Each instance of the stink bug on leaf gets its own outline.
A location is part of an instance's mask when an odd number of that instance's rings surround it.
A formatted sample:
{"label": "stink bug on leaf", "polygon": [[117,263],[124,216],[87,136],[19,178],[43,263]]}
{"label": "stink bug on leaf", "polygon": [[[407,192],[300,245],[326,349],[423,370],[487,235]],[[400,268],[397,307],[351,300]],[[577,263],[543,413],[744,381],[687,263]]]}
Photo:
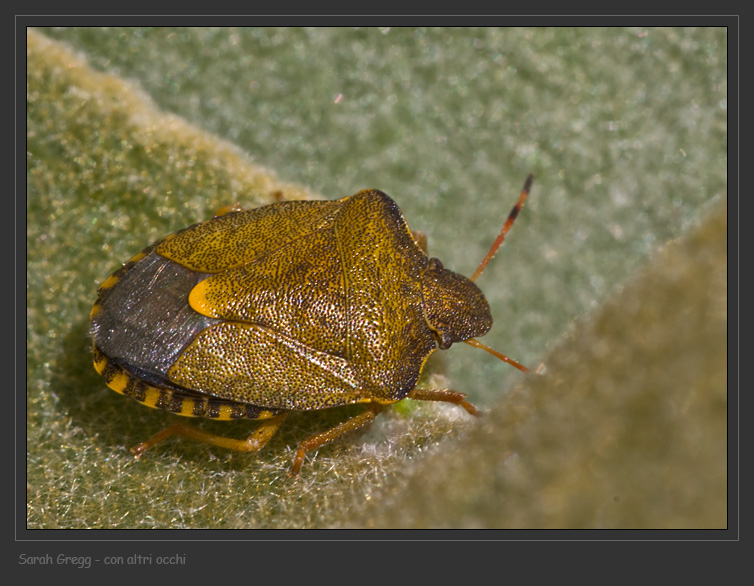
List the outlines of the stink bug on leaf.
{"label": "stink bug on leaf", "polygon": [[479,411],[456,391],[415,388],[428,355],[462,341],[486,350],[525,372],[527,368],[473,339],[487,333],[493,324],[487,300],[474,282],[496,252],[523,205],[533,181],[531,174],[497,239],[471,279],[445,269],[438,259],[427,257],[394,201],[382,192],[369,189],[335,201],[284,201],[245,211],[225,207],[225,213],[161,239],[137,254],[102,284],[90,316],[95,367],[110,388],[148,406],[185,416],[223,420],[244,419],[261,420],[261,425],[246,441],[217,436],[178,422],[131,450],[138,454],[172,435],[182,435],[229,449],[257,451],[265,445],[290,411],[305,411],[365,402],[367,409],[329,430],[299,443],[290,474],[297,475],[307,452],[373,420],[384,406],[406,398],[454,403],[476,416]]}

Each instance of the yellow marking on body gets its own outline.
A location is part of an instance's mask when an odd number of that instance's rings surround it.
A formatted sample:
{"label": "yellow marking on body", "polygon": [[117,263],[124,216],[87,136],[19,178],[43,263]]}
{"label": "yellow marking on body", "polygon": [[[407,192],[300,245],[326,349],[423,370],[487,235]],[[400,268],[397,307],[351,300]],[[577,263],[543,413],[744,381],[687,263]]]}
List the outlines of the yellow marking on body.
{"label": "yellow marking on body", "polygon": [[377,404],[382,405],[388,405],[396,403],[403,400],[406,397],[402,397],[398,399],[391,399],[375,398],[377,397],[370,399],[369,398],[368,402]]}
{"label": "yellow marking on body", "polygon": [[126,387],[131,377],[123,372],[118,372],[107,384],[107,386],[118,393],[123,394]]}
{"label": "yellow marking on body", "polygon": [[194,417],[193,413],[196,403],[197,405],[197,400],[193,399],[182,399],[181,411],[175,414],[188,417]]}
{"label": "yellow marking on body", "polygon": [[190,307],[200,314],[209,317],[217,317],[214,306],[207,301],[206,292],[209,283],[209,279],[199,282],[190,292],[188,299]]}
{"label": "yellow marking on body", "polygon": [[[238,419],[264,420],[276,417],[279,413],[263,410],[256,417],[248,418],[245,414],[241,417],[233,417],[234,411],[238,408],[244,409],[246,404],[238,402],[224,402],[217,404],[216,417],[209,416],[206,412],[208,407],[206,399],[189,397],[168,389],[145,384],[143,394],[144,400],[130,393],[127,395],[141,404],[157,410],[165,410],[176,415],[195,418],[195,411],[199,406],[203,407],[204,417],[221,421],[234,421]],[[144,382],[130,374],[102,353],[96,352],[93,361],[94,368],[101,376],[110,364],[117,369],[107,385],[112,390],[124,396],[126,389],[131,380],[144,384]],[[158,405],[163,392],[169,401],[180,400],[180,411],[174,411]]]}
{"label": "yellow marking on body", "polygon": [[102,356],[98,359],[96,355],[93,361],[94,367],[98,374],[102,374],[107,364],[108,360],[106,357]]}
{"label": "yellow marking on body", "polygon": [[143,251],[141,251],[130,259],[129,260],[126,264],[131,263],[135,263],[142,259],[146,257],[148,255]]}
{"label": "yellow marking on body", "polygon": [[146,391],[144,401],[141,403],[153,408],[158,409],[157,404],[159,400],[161,394],[160,390],[154,387],[149,386]]}
{"label": "yellow marking on body", "polygon": [[112,275],[109,277],[101,284],[100,289],[104,290],[109,289],[115,286],[118,282],[120,280],[118,276],[114,275]]}
{"label": "yellow marking on body", "polygon": [[435,347],[425,356],[419,369],[419,377],[420,377],[429,358],[437,349],[436,347]]}
{"label": "yellow marking on body", "polygon": [[230,420],[232,415],[232,406],[227,404],[221,404],[219,411],[218,419],[223,420]]}
{"label": "yellow marking on body", "polygon": [[102,307],[100,303],[95,303],[90,312],[90,321],[94,319],[102,310]]}

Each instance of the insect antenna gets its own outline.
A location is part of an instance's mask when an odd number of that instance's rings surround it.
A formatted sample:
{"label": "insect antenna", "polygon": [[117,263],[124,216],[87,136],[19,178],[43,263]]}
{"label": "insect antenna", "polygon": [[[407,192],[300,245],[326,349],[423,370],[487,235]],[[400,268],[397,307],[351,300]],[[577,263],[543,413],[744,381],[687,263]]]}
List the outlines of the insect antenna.
{"label": "insect antenna", "polygon": [[515,360],[497,351],[473,338],[465,340],[465,343],[477,348],[484,350],[525,373],[529,372],[529,368],[521,364]]}
{"label": "insect antenna", "polygon": [[494,257],[504,240],[505,236],[513,224],[523,206],[528,195],[534,178],[533,174],[529,174],[526,180],[517,202],[514,206],[495,241],[493,243],[489,251],[480,264],[470,279],[473,282],[482,274],[490,260]]}
{"label": "insect antenna", "polygon": [[[489,251],[469,280],[474,281],[482,274],[490,260],[494,257],[504,240],[505,236],[515,221],[527,198],[534,178],[533,174],[529,174],[517,201],[505,222],[499,234],[493,243]],[[525,373],[529,371],[529,369],[515,360],[472,338],[464,341],[469,345],[484,350]]]}

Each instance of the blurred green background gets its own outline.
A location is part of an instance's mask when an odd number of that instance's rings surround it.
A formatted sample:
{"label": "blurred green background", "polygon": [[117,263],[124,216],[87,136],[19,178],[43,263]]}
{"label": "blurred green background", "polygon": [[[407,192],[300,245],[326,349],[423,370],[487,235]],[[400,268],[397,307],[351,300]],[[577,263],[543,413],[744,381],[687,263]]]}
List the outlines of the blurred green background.
{"label": "blurred green background", "polygon": [[[726,527],[726,345],[727,35],[725,28],[249,28],[31,28],[27,35],[27,524],[28,528],[209,527]],[[246,208],[270,202],[279,189],[287,199],[344,197],[366,187],[382,189],[397,201],[412,228],[426,232],[431,254],[459,273],[472,273],[497,233],[529,172],[537,176],[530,199],[498,255],[478,282],[491,304],[495,326],[482,341],[534,368],[546,360],[546,374],[527,376],[464,344],[436,357],[428,385],[448,384],[491,414],[476,422],[449,406],[414,404],[389,410],[372,426],[311,454],[296,482],[285,477],[294,447],[309,433],[344,418],[343,412],[296,416],[260,455],[236,453],[174,440],[136,460],[127,449],[170,423],[174,416],[147,409],[108,390],[92,368],[87,318],[99,283],[127,259],[157,238],[211,216],[218,207],[237,202]],[[658,386],[644,383],[649,361],[673,365],[681,341],[694,347],[683,354],[708,357],[711,366],[697,391],[671,377]],[[621,372],[594,358],[650,344],[659,348]],[[679,438],[692,427],[695,435],[669,449],[663,434],[644,445],[616,430],[643,426]],[[204,429],[243,438],[256,424],[200,422]],[[510,418],[511,398],[528,404],[526,437],[510,435],[522,421]],[[600,391],[577,399],[560,391],[576,384],[569,367]],[[689,313],[710,331],[681,338],[673,324],[691,323]],[[458,451],[479,466],[463,473],[442,455]],[[639,412],[623,411],[627,392],[644,396]],[[558,414],[553,423],[540,412],[543,396]],[[589,432],[589,421],[604,426],[601,445]],[[664,245],[680,238],[675,256],[658,254]],[[581,357],[565,361],[547,357],[565,349]],[[688,410],[692,401],[708,401],[717,408]],[[630,281],[635,296],[616,306]],[[583,495],[605,500],[590,508]],[[678,279],[661,289],[662,277]],[[675,308],[686,321],[670,319]]]}

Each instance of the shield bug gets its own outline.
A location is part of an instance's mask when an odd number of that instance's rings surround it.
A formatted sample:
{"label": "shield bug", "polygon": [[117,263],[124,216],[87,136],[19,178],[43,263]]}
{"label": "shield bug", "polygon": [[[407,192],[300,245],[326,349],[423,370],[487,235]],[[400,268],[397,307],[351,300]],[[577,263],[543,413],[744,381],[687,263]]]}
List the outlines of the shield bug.
{"label": "shield bug", "polygon": [[469,279],[444,268],[439,259],[429,258],[392,198],[371,188],[334,201],[284,201],[245,211],[225,207],[223,214],[160,239],[125,263],[101,285],[90,317],[95,367],[110,388],[148,406],[185,416],[227,420],[244,419],[261,420],[261,426],[246,440],[224,438],[178,422],[132,449],[137,454],[173,435],[182,435],[229,449],[257,452],[272,437],[290,411],[305,411],[365,402],[367,409],[335,427],[299,443],[290,474],[297,474],[308,452],[373,420],[384,406],[406,398],[455,403],[474,415],[479,413],[458,391],[415,388],[428,355],[462,341],[490,352],[524,372],[527,368],[473,339],[487,333],[493,323],[487,301],[474,282],[497,251],[527,197],[533,178],[530,174],[503,228],[474,275]]}

